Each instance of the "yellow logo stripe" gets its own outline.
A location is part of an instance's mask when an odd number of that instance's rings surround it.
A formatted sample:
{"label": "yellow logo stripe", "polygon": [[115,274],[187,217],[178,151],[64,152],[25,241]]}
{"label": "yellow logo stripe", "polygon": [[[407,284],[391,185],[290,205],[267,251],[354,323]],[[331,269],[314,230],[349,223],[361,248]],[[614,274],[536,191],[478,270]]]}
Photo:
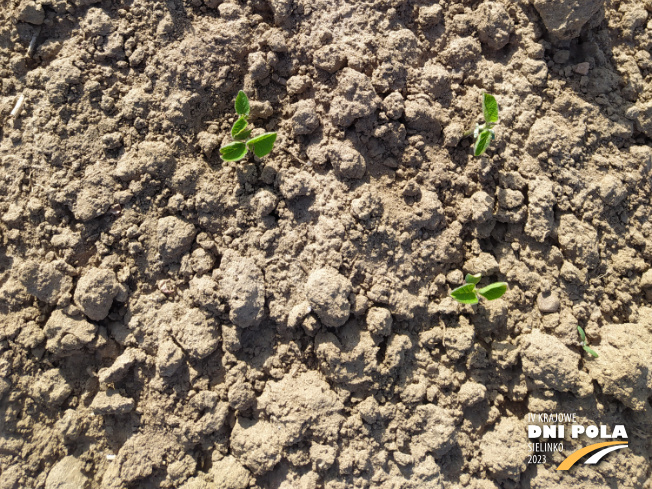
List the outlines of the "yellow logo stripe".
{"label": "yellow logo stripe", "polygon": [[571,468],[579,459],[588,454],[601,448],[609,446],[626,444],[629,442],[623,441],[615,441],[611,442],[604,442],[590,445],[576,451],[570,455],[558,466],[556,470],[567,470]]}

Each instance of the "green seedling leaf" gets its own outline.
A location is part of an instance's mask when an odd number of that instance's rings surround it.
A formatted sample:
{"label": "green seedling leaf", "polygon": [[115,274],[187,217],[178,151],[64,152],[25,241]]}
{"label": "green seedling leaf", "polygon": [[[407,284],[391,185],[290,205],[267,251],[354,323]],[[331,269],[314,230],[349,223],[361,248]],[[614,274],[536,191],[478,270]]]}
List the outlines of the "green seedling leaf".
{"label": "green seedling leaf", "polygon": [[480,273],[476,274],[467,274],[465,278],[465,282],[468,284],[477,284],[481,279],[482,275]]}
{"label": "green seedling leaf", "polygon": [[231,130],[231,135],[234,139],[239,140],[244,140],[248,137],[251,132],[246,130],[246,128],[248,123],[245,115],[240,117],[234,124]]}
{"label": "green seedling leaf", "polygon": [[499,112],[498,105],[494,96],[485,92],[483,95],[483,110],[484,116],[486,123],[493,124],[497,123],[499,119]]}
{"label": "green seedling leaf", "polygon": [[269,154],[272,150],[277,137],[277,133],[273,132],[265,133],[261,135],[251,139],[246,143],[248,148],[252,150],[257,157],[261,158]]}
{"label": "green seedling leaf", "polygon": [[580,336],[581,341],[581,345],[585,351],[595,358],[598,358],[598,354],[591,348],[586,344],[586,337],[583,328],[581,328],[578,324],[577,328]]}
{"label": "green seedling leaf", "polygon": [[504,295],[507,289],[507,283],[503,282],[496,282],[476,291],[481,295],[488,300],[494,300],[499,298]]}
{"label": "green seedling leaf", "polygon": [[592,349],[588,346],[587,345],[583,345],[583,349],[592,356],[596,358],[598,358],[598,354]]}
{"label": "green seedling leaf", "polygon": [[478,299],[475,288],[475,284],[471,283],[462,286],[455,289],[451,292],[451,296],[456,300],[461,303],[466,304],[474,304],[478,303]]}
{"label": "green seedling leaf", "polygon": [[240,90],[237,95],[235,102],[235,109],[237,114],[241,116],[248,116],[250,112],[250,106],[248,98],[246,94],[241,90]]}
{"label": "green seedling leaf", "polygon": [[484,129],[486,130],[481,131],[477,138],[475,142],[474,151],[474,156],[479,156],[483,154],[486,150],[494,136],[492,131],[488,129]]}
{"label": "green seedling leaf", "polygon": [[225,161],[237,161],[242,159],[246,156],[247,150],[247,145],[243,142],[234,142],[224,146],[220,148],[220,152],[221,158]]}
{"label": "green seedling leaf", "polygon": [[235,136],[233,138],[239,141],[246,141],[250,136],[252,131],[250,130],[243,130]]}

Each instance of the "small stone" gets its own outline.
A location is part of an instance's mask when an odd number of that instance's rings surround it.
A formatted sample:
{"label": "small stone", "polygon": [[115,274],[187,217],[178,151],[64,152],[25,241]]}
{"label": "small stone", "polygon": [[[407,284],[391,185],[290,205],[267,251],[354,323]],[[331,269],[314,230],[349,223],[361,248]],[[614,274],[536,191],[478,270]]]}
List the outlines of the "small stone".
{"label": "small stone", "polygon": [[574,66],[573,71],[578,74],[584,76],[588,74],[590,69],[590,64],[587,62],[583,62]]}
{"label": "small stone", "polygon": [[137,47],[129,57],[129,63],[131,67],[136,67],[140,65],[141,65],[144,60],[146,55],[146,50],[141,47]]}
{"label": "small stone", "polygon": [[553,57],[553,61],[558,64],[564,64],[569,61],[570,55],[570,51],[566,50],[559,50],[554,53]]}
{"label": "small stone", "polygon": [[560,306],[560,302],[559,298],[556,293],[552,292],[547,293],[539,293],[537,299],[537,304],[540,312],[545,313],[553,313],[558,311]]}

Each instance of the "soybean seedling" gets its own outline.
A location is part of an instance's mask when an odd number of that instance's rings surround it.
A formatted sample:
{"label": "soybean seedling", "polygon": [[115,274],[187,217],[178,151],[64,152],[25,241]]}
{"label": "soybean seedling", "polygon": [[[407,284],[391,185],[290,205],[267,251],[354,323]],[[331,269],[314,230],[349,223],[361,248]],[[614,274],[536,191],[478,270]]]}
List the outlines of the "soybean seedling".
{"label": "soybean seedling", "polygon": [[578,325],[577,327],[579,335],[580,335],[581,343],[580,343],[584,350],[592,356],[596,358],[598,357],[598,354],[593,349],[589,347],[586,340],[586,336],[583,329]]}
{"label": "soybean seedling", "polygon": [[467,304],[476,304],[479,300],[478,296],[481,296],[488,300],[494,300],[503,296],[507,289],[508,284],[504,282],[496,282],[480,289],[476,289],[476,285],[481,279],[482,275],[478,273],[479,274],[467,274],[465,278],[465,285],[462,286],[455,289],[451,292],[451,296],[460,303]]}
{"label": "soybean seedling", "polygon": [[484,92],[483,97],[482,106],[485,123],[481,125],[476,123],[475,128],[464,133],[464,137],[473,135],[474,141],[474,156],[481,156],[486,150],[491,142],[495,137],[493,126],[499,121],[499,111],[495,96]]}
{"label": "soybean seedling", "polygon": [[250,112],[250,106],[248,96],[240,89],[235,101],[235,108],[236,112],[239,117],[233,125],[231,129],[231,136],[234,141],[220,148],[220,156],[225,161],[238,161],[244,158],[247,154],[250,149],[257,157],[261,158],[269,154],[272,150],[277,137],[277,132],[267,132],[253,138],[250,138],[252,130],[248,128],[248,119]]}

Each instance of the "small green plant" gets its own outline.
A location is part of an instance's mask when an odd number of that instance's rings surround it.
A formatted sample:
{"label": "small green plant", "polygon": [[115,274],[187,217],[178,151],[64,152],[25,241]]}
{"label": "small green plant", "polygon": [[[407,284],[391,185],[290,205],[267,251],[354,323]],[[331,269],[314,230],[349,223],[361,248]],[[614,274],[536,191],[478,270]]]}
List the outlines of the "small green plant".
{"label": "small green plant", "polygon": [[498,105],[494,96],[484,92],[483,97],[482,106],[485,123],[481,125],[476,123],[475,128],[464,133],[464,137],[473,135],[474,141],[474,156],[481,156],[486,150],[491,142],[495,137],[493,126],[499,121],[499,112]]}
{"label": "small green plant", "polygon": [[235,141],[220,148],[220,156],[225,161],[238,161],[242,159],[246,156],[248,150],[251,150],[257,157],[261,158],[269,154],[272,150],[277,137],[277,132],[268,132],[250,139],[252,130],[248,128],[248,119],[250,112],[250,106],[248,96],[240,89],[235,101],[235,110],[239,117],[233,125],[231,132],[231,136]]}
{"label": "small green plant", "polygon": [[586,340],[586,336],[584,330],[578,325],[577,327],[579,335],[580,335],[581,343],[580,343],[584,350],[592,356],[596,358],[598,358],[598,354],[593,349],[589,347]]}
{"label": "small green plant", "polygon": [[465,278],[465,285],[462,286],[455,289],[451,292],[451,296],[460,303],[467,304],[474,304],[478,303],[478,294],[488,300],[494,300],[503,296],[507,289],[508,284],[504,282],[497,282],[480,289],[476,289],[476,285],[481,279],[482,275],[478,273],[479,274],[467,274]]}

